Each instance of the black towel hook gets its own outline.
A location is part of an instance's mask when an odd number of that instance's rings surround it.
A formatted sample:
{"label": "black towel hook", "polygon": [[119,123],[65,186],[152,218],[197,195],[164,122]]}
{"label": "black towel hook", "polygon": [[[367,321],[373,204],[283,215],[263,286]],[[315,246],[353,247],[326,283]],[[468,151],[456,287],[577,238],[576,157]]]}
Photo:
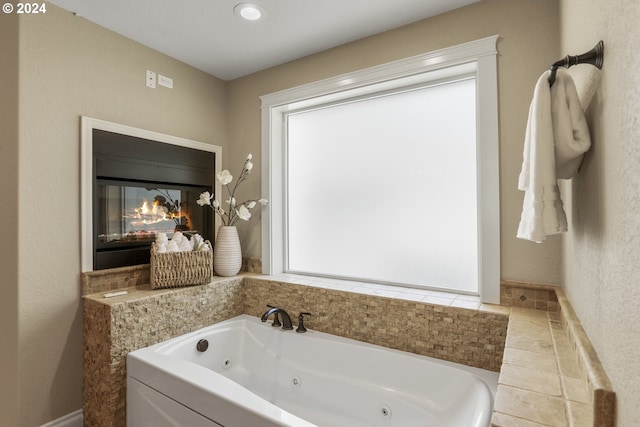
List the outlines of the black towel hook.
{"label": "black towel hook", "polygon": [[589,51],[580,55],[574,56],[567,55],[567,56],[551,65],[550,70],[550,74],[548,78],[549,84],[551,87],[555,81],[557,69],[562,66],[563,67],[568,68],[574,65],[581,64],[590,64],[595,66],[599,69],[601,69],[603,65],[604,55],[604,44],[602,40],[597,43],[595,47]]}

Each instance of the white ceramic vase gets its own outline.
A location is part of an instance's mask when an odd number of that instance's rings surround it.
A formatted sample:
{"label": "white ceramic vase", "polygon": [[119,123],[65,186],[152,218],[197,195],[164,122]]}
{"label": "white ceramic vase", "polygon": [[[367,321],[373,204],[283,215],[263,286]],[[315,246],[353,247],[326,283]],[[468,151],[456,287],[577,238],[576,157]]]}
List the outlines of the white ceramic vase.
{"label": "white ceramic vase", "polygon": [[242,256],[240,243],[236,227],[234,226],[220,226],[216,239],[214,247],[214,255],[213,260],[215,273],[220,276],[231,276],[235,275],[240,271],[242,264]]}

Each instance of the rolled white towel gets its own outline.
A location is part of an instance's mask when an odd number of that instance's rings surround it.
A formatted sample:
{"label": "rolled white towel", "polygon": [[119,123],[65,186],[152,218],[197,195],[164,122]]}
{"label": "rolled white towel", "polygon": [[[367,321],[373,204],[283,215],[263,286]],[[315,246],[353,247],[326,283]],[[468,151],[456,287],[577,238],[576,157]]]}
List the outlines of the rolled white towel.
{"label": "rolled white towel", "polygon": [[175,231],[173,235],[171,239],[171,240],[176,242],[178,244],[181,242],[184,237],[184,235],[179,231]]}
{"label": "rolled white towel", "polygon": [[192,249],[192,247],[189,239],[185,238],[184,238],[182,239],[181,239],[178,245],[180,251],[186,252],[187,251],[191,251]]}

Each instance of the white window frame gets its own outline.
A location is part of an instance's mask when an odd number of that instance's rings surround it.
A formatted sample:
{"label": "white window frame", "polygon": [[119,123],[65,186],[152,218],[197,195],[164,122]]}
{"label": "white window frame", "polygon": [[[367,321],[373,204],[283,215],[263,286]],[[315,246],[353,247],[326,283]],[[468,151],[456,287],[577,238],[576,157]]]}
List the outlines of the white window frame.
{"label": "white window frame", "polygon": [[488,303],[499,303],[500,274],[499,158],[497,60],[497,35],[489,37],[343,75],[261,96],[262,120],[262,142],[261,153],[262,181],[262,196],[271,202],[262,214],[262,258],[263,274],[278,274],[285,271],[286,254],[285,165],[285,112],[320,103],[334,101],[363,94],[375,91],[387,90],[449,77],[453,74],[476,73],[477,109],[478,225],[478,284],[481,301]]}

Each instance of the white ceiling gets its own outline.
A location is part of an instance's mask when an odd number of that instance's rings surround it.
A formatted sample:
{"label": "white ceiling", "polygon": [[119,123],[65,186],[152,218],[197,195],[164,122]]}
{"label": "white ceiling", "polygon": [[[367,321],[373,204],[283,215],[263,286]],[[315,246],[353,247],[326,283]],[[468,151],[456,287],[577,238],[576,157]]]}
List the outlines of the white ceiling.
{"label": "white ceiling", "polygon": [[[49,1],[80,16],[224,80],[230,80],[355,40],[407,24],[479,1],[480,0],[51,0]],[[242,21],[233,13],[234,5],[244,1],[250,1],[263,7],[267,13],[266,20],[255,22]]]}

